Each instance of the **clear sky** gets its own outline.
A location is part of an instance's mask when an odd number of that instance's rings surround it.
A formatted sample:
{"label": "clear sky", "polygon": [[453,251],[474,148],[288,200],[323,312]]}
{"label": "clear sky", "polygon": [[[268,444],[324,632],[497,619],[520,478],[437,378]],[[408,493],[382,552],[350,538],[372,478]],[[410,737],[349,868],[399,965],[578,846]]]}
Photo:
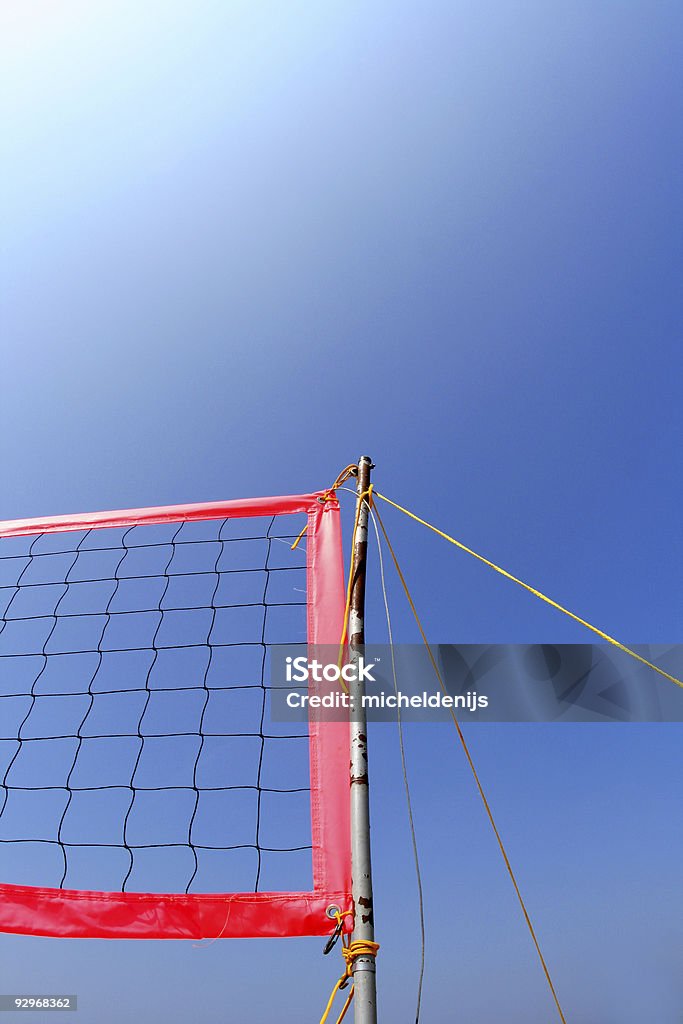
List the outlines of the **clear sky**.
{"label": "clear sky", "polygon": [[[328,485],[342,466],[367,451],[375,460],[377,486],[629,643],[681,641],[681,156],[680,5],[669,0],[370,3],[64,2],[6,0],[2,7],[2,369],[0,395],[3,480],[1,518],[310,490]],[[679,1024],[683,1007],[680,973],[680,726],[472,726],[470,740],[572,1024]],[[546,1024],[553,1010],[504,869],[449,727],[415,723],[407,733],[426,892],[428,955],[423,1020]],[[317,1019],[338,966],[320,956],[320,941],[112,944],[0,936],[0,991],[78,991],[83,1022]],[[584,631],[412,524],[386,513],[431,638],[445,642],[585,641]],[[384,1020],[411,1020],[417,953],[415,895],[394,728],[377,724],[371,735],[380,1000]],[[375,569],[367,636],[384,640]],[[413,641],[415,634],[393,584],[396,638]]]}

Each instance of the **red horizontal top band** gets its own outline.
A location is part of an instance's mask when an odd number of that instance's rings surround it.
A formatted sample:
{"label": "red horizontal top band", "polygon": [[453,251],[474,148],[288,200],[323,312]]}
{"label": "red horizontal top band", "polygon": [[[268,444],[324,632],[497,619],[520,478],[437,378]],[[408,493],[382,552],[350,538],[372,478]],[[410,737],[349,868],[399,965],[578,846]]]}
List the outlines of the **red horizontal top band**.
{"label": "red horizontal top band", "polygon": [[89,513],[0,521],[0,537],[14,537],[46,533],[53,533],[93,529],[170,523],[182,521],[195,521],[237,517],[253,517],[265,515],[307,513],[318,504],[318,499],[327,492],[319,491],[307,494],[244,499]]}
{"label": "red horizontal top band", "polygon": [[[199,894],[185,895],[79,891],[8,885],[0,885],[0,921],[3,932],[53,936],[63,938],[187,939],[304,936],[329,936],[334,925],[325,912],[332,903],[345,912],[353,908],[350,892],[256,893]],[[350,919],[345,917],[345,931],[351,930]]]}

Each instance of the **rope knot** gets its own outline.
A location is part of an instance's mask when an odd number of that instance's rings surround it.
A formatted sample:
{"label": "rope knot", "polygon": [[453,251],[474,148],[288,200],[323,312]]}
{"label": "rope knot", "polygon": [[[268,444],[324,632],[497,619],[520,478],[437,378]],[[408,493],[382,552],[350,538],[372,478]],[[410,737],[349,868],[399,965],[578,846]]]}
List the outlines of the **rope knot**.
{"label": "rope knot", "polygon": [[[345,989],[349,982],[353,980],[353,967],[356,960],[362,956],[375,958],[380,947],[378,943],[368,940],[356,940],[352,942],[342,938],[342,951],[345,967],[344,974],[339,978],[334,987],[326,1008],[321,1019],[320,1024],[327,1022],[337,992]],[[354,990],[353,984],[341,1012],[337,1018],[336,1024],[340,1024],[345,1016],[353,998]],[[352,915],[352,911],[348,911],[343,914],[336,914],[337,924],[335,931],[341,931],[344,916]]]}
{"label": "rope knot", "polygon": [[344,959],[346,968],[345,973],[345,981],[340,985],[340,989],[344,987],[352,977],[354,963],[359,957],[364,956],[375,958],[380,947],[378,943],[367,940],[357,940],[347,945],[343,946],[341,951]]}

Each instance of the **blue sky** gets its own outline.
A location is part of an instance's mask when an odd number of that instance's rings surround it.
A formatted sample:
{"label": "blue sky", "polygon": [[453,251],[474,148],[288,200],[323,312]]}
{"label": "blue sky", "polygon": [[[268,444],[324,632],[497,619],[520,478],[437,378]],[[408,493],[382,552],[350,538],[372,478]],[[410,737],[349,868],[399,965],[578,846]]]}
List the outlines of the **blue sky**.
{"label": "blue sky", "polygon": [[[629,643],[679,642],[681,617],[680,439],[681,89],[677,63],[682,28],[681,7],[673,2],[373,3],[51,3],[9,1],[2,10],[2,348],[0,423],[4,443],[2,518],[309,490],[329,484],[341,467],[366,451],[377,461],[376,486]],[[678,1024],[683,1000],[674,949],[680,948],[680,726],[506,726],[471,729],[471,742],[548,954],[569,1019],[577,1024]],[[542,977],[454,738],[446,726],[413,725],[407,736],[427,897],[428,953],[424,1019],[540,1023],[553,1018]],[[53,989],[80,993],[83,1021],[217,1019],[315,1018],[335,971],[314,940],[209,945],[59,942],[1,936],[3,991]],[[583,641],[584,631],[400,517],[385,515],[432,639],[444,642]],[[394,731],[378,724],[372,738],[380,983],[385,1019],[410,1019],[416,956],[414,890]],[[369,637],[384,640],[376,574],[370,592]],[[392,587],[397,637],[416,639],[396,586]]]}

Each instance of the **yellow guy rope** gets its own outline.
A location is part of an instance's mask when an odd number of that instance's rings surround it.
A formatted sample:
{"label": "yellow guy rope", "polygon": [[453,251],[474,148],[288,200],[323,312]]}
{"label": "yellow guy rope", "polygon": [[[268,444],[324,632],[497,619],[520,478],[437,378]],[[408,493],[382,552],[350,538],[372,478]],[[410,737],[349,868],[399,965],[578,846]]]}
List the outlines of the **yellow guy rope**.
{"label": "yellow guy rope", "polygon": [[[450,713],[488,818],[493,830],[519,902],[528,928],[540,961],[562,1024],[566,1024],[566,1019],[563,1012],[544,957],[507,853],[498,829],[459,722],[452,707]],[[433,668],[444,694],[448,692],[427,639],[404,576],[376,505],[374,511],[415,619]]]}
{"label": "yellow guy rope", "polygon": [[646,659],[611,636],[599,629],[536,589],[513,575],[504,569],[418,516],[375,490],[375,495],[462,550],[506,578],[514,582],[535,596],[590,630],[601,638],[654,671],[679,687],[683,688],[683,682]]}

